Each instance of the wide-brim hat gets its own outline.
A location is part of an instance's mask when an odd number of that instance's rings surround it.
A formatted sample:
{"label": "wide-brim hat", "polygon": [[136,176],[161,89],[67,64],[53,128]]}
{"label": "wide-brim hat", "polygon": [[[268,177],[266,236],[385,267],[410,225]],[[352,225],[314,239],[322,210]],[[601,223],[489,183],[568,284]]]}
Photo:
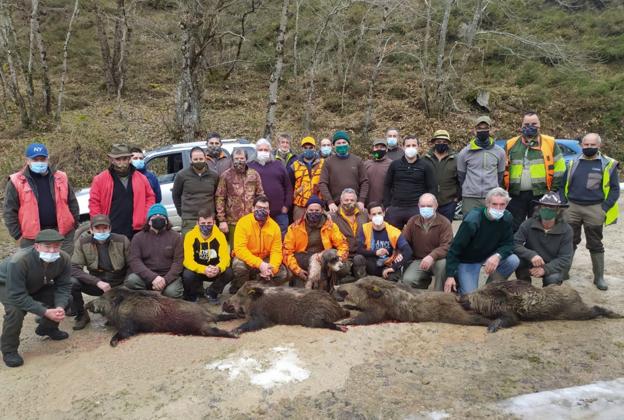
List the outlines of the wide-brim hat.
{"label": "wide-brim hat", "polygon": [[548,192],[542,196],[539,200],[533,200],[534,203],[538,205],[553,207],[566,208],[570,206],[567,203],[563,202],[558,194],[554,192]]}
{"label": "wide-brim hat", "polygon": [[446,140],[450,142],[450,136],[447,130],[437,130],[433,135],[430,141],[434,141],[438,139],[441,139]]}
{"label": "wide-brim hat", "polygon": [[111,158],[132,157],[132,153],[131,153],[129,148],[128,145],[124,144],[120,144],[116,143],[111,146],[111,151],[107,154]]}

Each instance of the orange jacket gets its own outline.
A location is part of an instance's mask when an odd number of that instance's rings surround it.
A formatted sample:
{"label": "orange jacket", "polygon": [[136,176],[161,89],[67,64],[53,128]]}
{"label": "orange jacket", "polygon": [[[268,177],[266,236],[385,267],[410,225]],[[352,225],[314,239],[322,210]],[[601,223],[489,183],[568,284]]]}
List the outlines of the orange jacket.
{"label": "orange jacket", "polygon": [[[284,257],[286,266],[295,274],[299,274],[302,270],[297,263],[294,253],[305,252],[308,246],[308,236],[304,217],[290,225],[284,240]],[[322,226],[320,230],[322,243],[325,250],[335,248],[338,252],[338,256],[344,261],[348,258],[349,252],[349,245],[344,235],[340,232],[339,227],[328,218]]]}
{"label": "orange jacket", "polygon": [[[10,175],[10,179],[17,192],[20,204],[18,212],[18,218],[22,235],[25,239],[34,239],[41,229],[40,224],[37,198],[22,171]],[[55,201],[58,231],[61,235],[65,235],[71,231],[75,225],[75,220],[69,208],[68,199],[69,188],[67,175],[61,171],[55,171],[53,174],[54,189],[53,194]]]}
{"label": "orange jacket", "polygon": [[273,274],[276,275],[282,262],[282,245],[281,232],[279,227],[273,219],[269,217],[262,228],[254,217],[253,212],[240,218],[236,224],[234,235],[234,239],[233,250],[234,256],[241,260],[246,264],[254,268],[259,268],[265,258],[269,257],[269,263],[273,268]]}

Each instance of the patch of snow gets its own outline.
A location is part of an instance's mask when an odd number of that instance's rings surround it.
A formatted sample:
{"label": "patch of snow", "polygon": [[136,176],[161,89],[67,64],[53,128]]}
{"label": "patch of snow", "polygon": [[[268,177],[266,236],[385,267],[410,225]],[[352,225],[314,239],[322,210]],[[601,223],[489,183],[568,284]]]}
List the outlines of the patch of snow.
{"label": "patch of snow", "polygon": [[568,419],[596,419],[603,420],[622,419],[624,411],[624,377],[611,381],[604,381],[586,385],[522,395],[497,403],[503,410],[522,419],[548,418],[549,420]]}
{"label": "patch of snow", "polygon": [[206,368],[211,370],[228,371],[229,380],[236,379],[242,374],[248,377],[251,384],[259,386],[266,389],[292,382],[299,382],[307,379],[310,375],[309,371],[299,366],[300,361],[294,349],[290,347],[275,347],[271,349],[273,353],[273,357],[269,357],[261,362],[251,357],[246,356],[214,362],[206,365]]}

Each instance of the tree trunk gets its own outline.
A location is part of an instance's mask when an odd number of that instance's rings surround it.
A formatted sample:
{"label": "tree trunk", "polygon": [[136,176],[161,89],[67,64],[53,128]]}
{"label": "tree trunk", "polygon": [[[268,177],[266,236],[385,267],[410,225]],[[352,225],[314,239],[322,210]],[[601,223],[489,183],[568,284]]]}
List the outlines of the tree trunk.
{"label": "tree trunk", "polygon": [[94,0],[95,9],[96,25],[98,41],[100,45],[100,50],[102,58],[102,67],[107,89],[109,95],[117,95],[120,90],[126,71],[126,63],[127,47],[130,29],[127,23],[125,4],[125,0],[117,0],[116,5],[115,28],[113,33],[112,46],[112,51],[110,46],[105,23],[99,0]]}
{"label": "tree trunk", "polygon": [[43,100],[43,109],[45,114],[48,115],[51,113],[51,103],[52,99],[51,86],[49,75],[49,67],[47,61],[47,53],[40,30],[39,19],[39,0],[31,0],[32,7],[31,22],[31,26],[38,49],[41,63],[42,92]]}
{"label": "tree trunk", "polygon": [[279,81],[281,77],[283,68],[284,48],[285,39],[288,20],[288,11],[290,0],[283,0],[282,8],[280,18],[280,23],[277,36],[276,45],[276,57],[275,66],[270,78],[268,102],[265,127],[263,137],[270,141],[273,137],[275,129],[275,118],[278,101],[278,93]]}
{"label": "tree trunk", "polygon": [[241,52],[243,43],[245,41],[246,29],[246,20],[250,14],[255,13],[257,9],[261,6],[262,2],[258,0],[251,0],[251,4],[249,9],[243,13],[240,20],[241,30],[238,41],[237,46],[235,57],[232,63],[225,76],[224,75],[224,80],[228,80],[233,72],[240,57]]}
{"label": "tree trunk", "polygon": [[62,104],[64,92],[65,82],[68,69],[67,65],[68,57],[69,42],[71,37],[72,31],[72,27],[75,20],[79,13],[79,0],[75,0],[73,12],[69,22],[68,29],[67,31],[63,48],[63,59],[61,79],[60,78],[57,106],[56,116],[57,126],[60,127],[61,121]]}

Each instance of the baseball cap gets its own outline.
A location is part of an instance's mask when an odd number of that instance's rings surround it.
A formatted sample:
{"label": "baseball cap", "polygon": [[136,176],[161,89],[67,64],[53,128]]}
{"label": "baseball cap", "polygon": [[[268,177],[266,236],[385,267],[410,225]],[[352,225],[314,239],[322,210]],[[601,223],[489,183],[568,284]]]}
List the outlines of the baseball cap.
{"label": "baseball cap", "polygon": [[39,156],[48,157],[48,151],[45,145],[40,143],[32,143],[26,148],[26,152],[25,153],[26,157],[31,159]]}
{"label": "baseball cap", "polygon": [[304,144],[309,144],[313,146],[316,146],[316,142],[314,138],[310,136],[306,136],[301,140],[300,145],[301,146],[306,145]]}

